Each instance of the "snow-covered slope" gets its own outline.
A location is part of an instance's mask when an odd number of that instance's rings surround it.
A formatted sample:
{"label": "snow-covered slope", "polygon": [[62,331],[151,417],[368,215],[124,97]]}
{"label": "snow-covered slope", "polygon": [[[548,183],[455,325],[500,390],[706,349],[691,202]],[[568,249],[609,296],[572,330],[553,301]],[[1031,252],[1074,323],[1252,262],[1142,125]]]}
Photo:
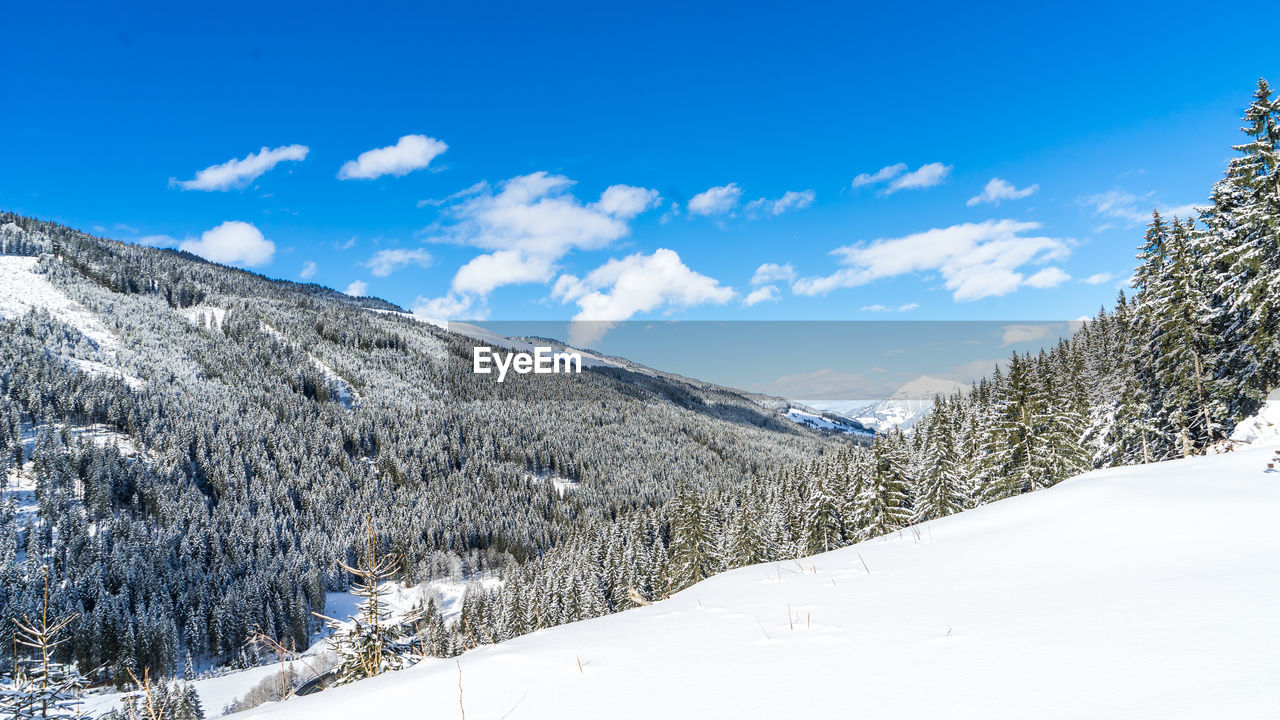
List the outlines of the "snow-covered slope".
{"label": "snow-covered slope", "polygon": [[897,427],[907,430],[932,409],[935,395],[949,395],[966,388],[964,384],[950,380],[923,376],[904,385],[888,398],[863,408],[853,410],[847,414],[862,425],[881,432]]}
{"label": "snow-covered slope", "polygon": [[115,350],[119,340],[102,324],[98,317],[54,286],[45,276],[34,271],[38,258],[22,256],[0,255],[0,318],[10,318],[20,316],[35,308],[44,308],[50,313],[78,330],[105,351]]}
{"label": "snow-covered slope", "polygon": [[1280,474],[1265,469],[1279,442],[1274,438],[1232,453],[1090,473],[1043,491],[996,503],[893,535],[799,561],[754,566],[722,574],[650,607],[540,632],[448,660],[428,660],[415,668],[253,712],[271,720],[420,716],[492,718],[768,718],[799,717],[938,718],[1262,718],[1280,714],[1280,643],[1280,575],[1273,570],[1280,546],[1273,519],[1280,513]]}
{"label": "snow-covered slope", "polygon": [[1231,443],[1260,444],[1272,442],[1280,442],[1280,389],[1276,389],[1267,397],[1267,403],[1258,414],[1239,423],[1234,429],[1230,437]]}

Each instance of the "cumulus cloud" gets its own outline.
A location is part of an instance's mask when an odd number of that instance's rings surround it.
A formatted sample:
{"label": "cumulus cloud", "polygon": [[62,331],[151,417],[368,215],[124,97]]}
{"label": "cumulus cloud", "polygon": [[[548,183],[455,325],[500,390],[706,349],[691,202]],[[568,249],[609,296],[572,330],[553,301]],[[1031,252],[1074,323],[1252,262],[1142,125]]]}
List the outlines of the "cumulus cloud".
{"label": "cumulus cloud", "polygon": [[605,190],[598,201],[592,204],[593,208],[610,216],[621,219],[631,219],[649,209],[657,206],[661,200],[659,194],[656,190],[624,185],[612,185]]}
{"label": "cumulus cloud", "polygon": [[803,209],[809,206],[814,202],[816,195],[812,189],[801,191],[786,191],[782,197],[775,199],[760,198],[749,203],[746,208],[748,213],[754,217],[761,215],[770,215],[777,216],[789,211]]}
{"label": "cumulus cloud", "polygon": [[1039,190],[1039,185],[1035,184],[1019,189],[1012,184],[996,176],[988,182],[980,194],[969,199],[966,204],[970,207],[987,203],[998,205],[1005,200],[1021,199],[1030,196]]}
{"label": "cumulus cloud", "polygon": [[413,264],[425,269],[430,266],[433,257],[424,249],[403,249],[397,248],[381,250],[364,263],[364,267],[368,268],[375,277],[385,277],[401,267]]}
{"label": "cumulus cloud", "polygon": [[197,255],[214,262],[251,267],[267,264],[272,260],[275,250],[274,243],[264,238],[263,234],[252,224],[239,221],[227,221],[215,228],[204,232],[199,239],[189,238],[179,243],[179,249]]}
{"label": "cumulus cloud", "polygon": [[741,189],[734,182],[727,185],[713,187],[694,196],[688,202],[687,209],[690,214],[707,216],[722,215],[731,211],[737,206],[742,194]]}
{"label": "cumulus cloud", "polygon": [[554,286],[551,297],[562,302],[575,302],[579,308],[570,328],[570,340],[576,345],[588,345],[598,340],[614,325],[640,312],[646,312],[665,307],[674,309],[704,304],[725,304],[737,294],[731,287],[721,286],[717,280],[693,271],[683,263],[675,251],[661,248],[648,255],[637,253],[618,260],[613,258],[581,279],[571,275],[560,275]]}
{"label": "cumulus cloud", "polygon": [[367,282],[356,280],[349,284],[344,293],[350,296],[357,297],[361,297],[365,296],[368,288]]}
{"label": "cumulus cloud", "polygon": [[749,283],[754,286],[777,281],[793,282],[796,276],[796,273],[792,265],[788,263],[780,265],[775,263],[764,263],[757,268]]}
{"label": "cumulus cloud", "polygon": [[338,179],[374,179],[385,175],[402,176],[413,171],[426,168],[432,160],[447,150],[447,144],[439,140],[422,135],[413,134],[401,137],[395,145],[373,149],[363,152],[354,160],[347,162],[339,169]]}
{"label": "cumulus cloud", "polygon": [[766,285],[757,288],[748,294],[743,301],[743,305],[749,307],[759,303],[768,301],[772,302],[780,300],[778,288],[774,285]]}
{"label": "cumulus cloud", "polygon": [[210,191],[224,191],[245,186],[282,162],[291,161],[302,161],[307,157],[309,150],[308,146],[295,144],[274,148],[262,147],[258,152],[252,153],[241,159],[232,159],[220,164],[211,166],[197,172],[194,178],[190,180],[180,181],[175,178],[170,178],[170,185],[187,190]]}
{"label": "cumulus cloud", "polygon": [[306,280],[314,277],[318,269],[317,264],[313,261],[306,261],[299,273],[299,278]]}
{"label": "cumulus cloud", "polygon": [[884,191],[886,195],[902,190],[925,189],[938,185],[945,181],[953,167],[939,162],[934,162],[922,166],[916,170],[899,176],[890,181],[888,186]]}
{"label": "cumulus cloud", "polygon": [[1071,247],[1067,240],[1026,234],[1041,227],[1039,223],[1008,220],[989,220],[981,223],[968,223],[930,230],[898,238],[883,239],[841,247],[832,252],[844,267],[827,276],[800,278],[793,285],[793,291],[805,295],[822,295],[839,288],[860,286],[878,279],[924,272],[938,272],[956,301],[968,301],[1008,294],[1026,282],[1020,269],[1029,264],[1041,264],[1067,256]]}
{"label": "cumulus cloud", "polygon": [[872,174],[863,173],[856,176],[852,182],[852,188],[887,183],[886,187],[880,192],[886,196],[902,190],[924,189],[938,185],[945,181],[953,167],[939,162],[934,162],[923,165],[915,170],[908,172],[908,166],[904,163],[887,166]]}
{"label": "cumulus cloud", "polygon": [[1152,201],[1153,191],[1141,197],[1120,189],[1115,189],[1081,198],[1080,203],[1092,207],[1096,214],[1121,221],[1126,227],[1132,227],[1147,223],[1151,220],[1152,210],[1157,210],[1165,217],[1177,216],[1183,218],[1193,217],[1198,214],[1200,206],[1196,204],[1187,204],[1174,206]]}
{"label": "cumulus cloud", "polygon": [[1057,267],[1051,266],[1043,269],[1033,274],[1024,281],[1025,286],[1041,289],[1046,289],[1056,287],[1065,282],[1070,280],[1071,276],[1064,271]]}
{"label": "cumulus cloud", "polygon": [[1100,285],[1110,281],[1114,276],[1110,273],[1102,272],[1100,273],[1096,273],[1082,279],[1081,282],[1092,285]]}
{"label": "cumulus cloud", "polygon": [[560,259],[574,250],[599,250],[630,233],[628,222],[661,201],[656,190],[624,185],[609,186],[595,202],[584,204],[569,192],[575,182],[566,177],[539,172],[506,180],[497,190],[482,187],[445,211],[447,222],[440,230],[426,239],[430,242],[457,244],[489,251],[466,262],[455,274],[448,295],[432,300],[419,298],[419,305],[437,314],[434,319],[454,319],[450,313],[466,312],[472,320],[486,295],[503,285],[551,282]]}

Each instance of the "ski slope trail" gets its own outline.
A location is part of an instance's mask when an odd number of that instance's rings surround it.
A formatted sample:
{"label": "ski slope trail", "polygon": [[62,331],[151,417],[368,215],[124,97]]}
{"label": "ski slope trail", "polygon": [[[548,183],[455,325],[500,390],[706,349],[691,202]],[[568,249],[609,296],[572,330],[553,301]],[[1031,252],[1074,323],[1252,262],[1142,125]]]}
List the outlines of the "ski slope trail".
{"label": "ski slope trail", "polygon": [[649,607],[539,632],[447,660],[431,659],[408,670],[257,710],[252,716],[280,720],[363,717],[459,717],[460,704],[472,718],[760,718],[805,717],[925,718],[1177,718],[1276,717],[1280,710],[1280,612],[1279,534],[1273,528],[1280,506],[1280,473],[1265,471],[1277,448],[1274,441],[1235,452],[1137,467],[1095,471],[1046,490],[965,512],[918,528],[798,561],[753,566],[721,574]]}

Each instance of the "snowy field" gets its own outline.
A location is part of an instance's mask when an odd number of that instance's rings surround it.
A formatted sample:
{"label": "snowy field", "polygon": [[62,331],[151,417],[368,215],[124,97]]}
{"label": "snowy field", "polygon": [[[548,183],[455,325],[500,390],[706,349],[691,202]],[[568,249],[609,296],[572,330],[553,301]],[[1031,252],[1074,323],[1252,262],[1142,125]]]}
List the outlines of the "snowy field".
{"label": "snowy field", "polygon": [[428,660],[416,668],[246,713],[273,720],[367,717],[457,717],[488,718],[773,718],[796,717],[940,718],[1259,718],[1280,716],[1280,612],[1280,576],[1273,570],[1280,548],[1273,521],[1280,512],[1280,473],[1265,471],[1279,444],[1272,431],[1231,453],[1085,474],[1042,492],[1021,496],[872,541],[799,561],[754,566],[722,574],[650,607],[547,630],[446,660]]}

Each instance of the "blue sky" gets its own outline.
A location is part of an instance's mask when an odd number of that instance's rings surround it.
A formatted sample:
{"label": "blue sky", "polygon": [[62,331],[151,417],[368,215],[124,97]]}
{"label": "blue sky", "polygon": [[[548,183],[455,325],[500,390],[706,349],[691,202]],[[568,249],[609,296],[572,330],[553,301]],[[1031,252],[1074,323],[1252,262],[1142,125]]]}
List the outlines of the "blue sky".
{"label": "blue sky", "polygon": [[1110,303],[1129,271],[1150,208],[1186,211],[1222,172],[1257,77],[1280,81],[1280,52],[1261,36],[1280,16],[1264,4],[1237,18],[1191,5],[942,6],[583,4],[316,5],[303,9],[222,3],[217,10],[98,3],[76,9],[31,3],[6,9],[6,111],[0,115],[0,206],[124,240],[182,247],[268,275],[366,292],[434,317],[531,320],[676,318],[700,320],[1071,319]]}

